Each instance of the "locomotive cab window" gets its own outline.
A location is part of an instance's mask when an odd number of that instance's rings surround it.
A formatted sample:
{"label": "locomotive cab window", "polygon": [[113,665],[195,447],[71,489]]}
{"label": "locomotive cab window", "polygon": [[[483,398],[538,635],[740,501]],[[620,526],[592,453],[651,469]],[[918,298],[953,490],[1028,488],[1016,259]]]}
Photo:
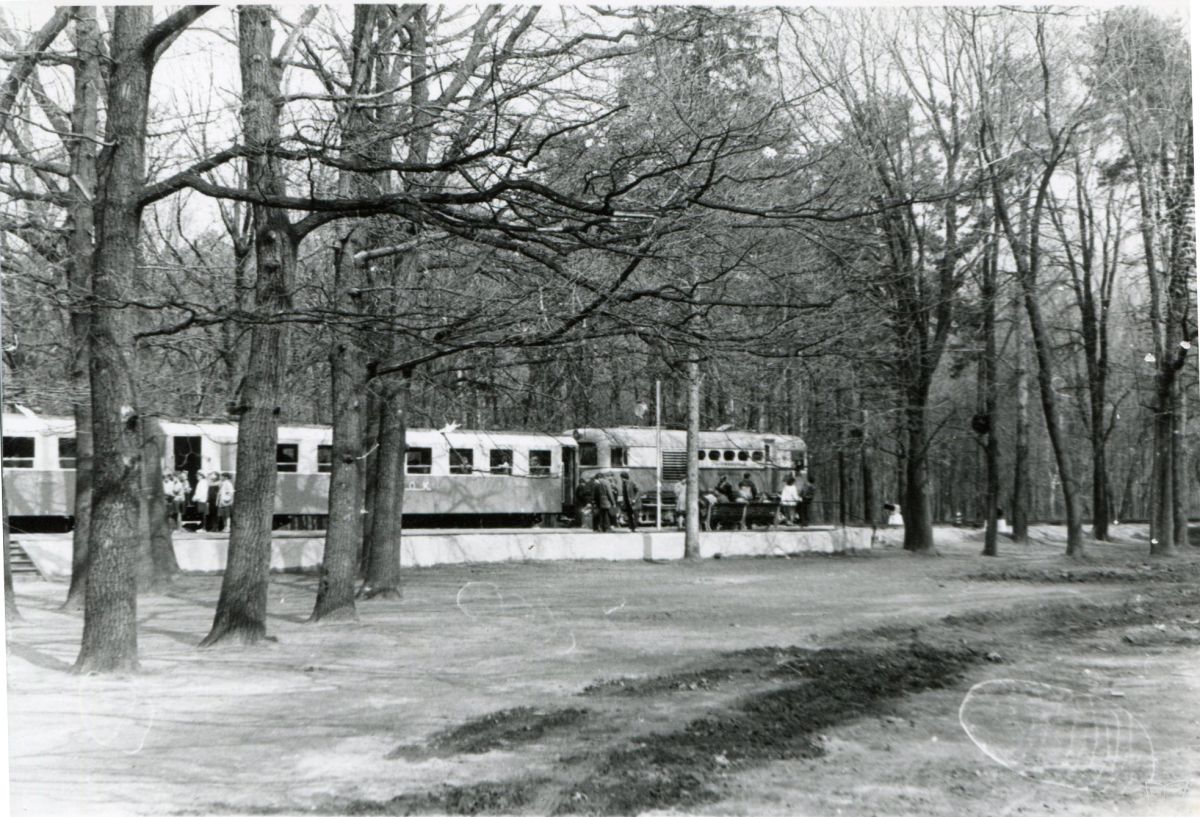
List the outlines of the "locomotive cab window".
{"label": "locomotive cab window", "polygon": [[453,448],[450,451],[450,473],[456,475],[467,475],[473,473],[473,449]]}
{"label": "locomotive cab window", "polygon": [[318,445],[317,450],[317,467],[318,473],[331,473],[333,461],[332,445]]}
{"label": "locomotive cab window", "polygon": [[71,470],[76,468],[77,458],[77,445],[76,438],[72,437],[68,438],[58,438],[58,460],[59,468],[65,470]]}
{"label": "locomotive cab window", "polygon": [[610,450],[610,467],[621,467],[627,465],[627,449],[623,447],[612,447]]}
{"label": "locomotive cab window", "polygon": [[277,444],[276,449],[276,471],[282,473],[295,473],[298,469],[298,444]]}
{"label": "locomotive cab window", "polygon": [[490,472],[494,474],[512,474],[513,451],[510,449],[493,449],[490,453]]}
{"label": "locomotive cab window", "polygon": [[579,466],[598,466],[598,453],[596,444],[591,442],[580,442],[578,446]]}
{"label": "locomotive cab window", "polygon": [[33,437],[15,437],[4,436],[2,442],[2,466],[8,468],[27,468],[32,469],[34,465],[34,450],[35,442]]}
{"label": "locomotive cab window", "polygon": [[806,452],[794,451],[792,455],[793,459],[793,467],[797,470],[803,470],[806,466]]}
{"label": "locomotive cab window", "polygon": [[549,476],[551,473],[551,451],[547,450],[531,450],[529,453],[529,472],[531,476]]}
{"label": "locomotive cab window", "polygon": [[408,448],[406,452],[406,474],[431,474],[432,470],[432,448]]}

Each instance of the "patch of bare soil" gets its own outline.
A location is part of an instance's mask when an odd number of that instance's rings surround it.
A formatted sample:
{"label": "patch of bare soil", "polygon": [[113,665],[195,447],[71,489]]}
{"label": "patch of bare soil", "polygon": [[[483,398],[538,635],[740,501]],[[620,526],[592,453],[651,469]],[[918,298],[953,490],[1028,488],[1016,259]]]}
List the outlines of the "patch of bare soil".
{"label": "patch of bare soil", "polygon": [[[563,750],[549,774],[434,788],[379,801],[355,800],[326,803],[322,812],[408,814],[431,812],[459,814],[535,813],[620,815],[665,809],[689,809],[723,800],[736,777],[767,763],[821,757],[827,732],[862,717],[887,715],[895,702],[924,691],[955,687],[975,664],[1015,661],[1022,634],[1073,639],[1116,627],[1186,626],[1200,601],[1200,588],[1173,587],[1110,604],[1063,603],[946,617],[937,623],[906,630],[912,639],[908,644],[886,644],[896,633],[892,626],[861,632],[859,645],[825,649],[767,648],[722,653],[695,668],[660,676],[608,680],[585,687],[581,695],[613,701],[619,715],[611,713],[605,746],[594,746],[594,731],[585,745],[556,743]],[[718,690],[722,693],[718,704],[708,700],[676,729],[633,735],[617,725],[637,722],[662,700]],[[527,733],[534,742],[540,719],[555,716],[531,711],[515,715],[503,712],[472,721],[448,734],[487,735],[512,733],[505,721],[532,725]],[[1035,684],[1006,689],[1007,701],[1051,696],[1056,714],[1063,709],[1063,688]],[[677,713],[687,713],[688,704],[673,700]],[[1002,655],[991,646],[999,641],[1007,645]]]}
{"label": "patch of bare soil", "polygon": [[543,711],[529,707],[518,707],[491,713],[468,721],[452,729],[436,734],[424,744],[404,744],[392,752],[388,757],[415,760],[461,754],[477,754],[510,748],[538,741],[549,732],[578,726],[589,714],[588,710],[579,708],[567,708]]}
{"label": "patch of bare soil", "polygon": [[1012,567],[969,574],[963,578],[970,581],[1008,581],[1052,583],[1165,582],[1191,581],[1200,578],[1200,562],[1199,561],[1141,562],[1118,565],[1095,565],[1066,568],[1054,568],[1027,566]]}

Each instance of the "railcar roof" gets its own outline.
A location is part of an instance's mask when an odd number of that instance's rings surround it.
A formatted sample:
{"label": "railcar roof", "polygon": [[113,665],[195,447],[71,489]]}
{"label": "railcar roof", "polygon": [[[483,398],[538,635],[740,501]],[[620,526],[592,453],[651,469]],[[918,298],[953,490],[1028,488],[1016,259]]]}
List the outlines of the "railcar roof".
{"label": "railcar roof", "polygon": [[[699,442],[700,448],[760,449],[767,441],[778,447],[782,445],[803,448],[805,444],[802,438],[793,435],[752,432],[742,430],[708,431],[701,430]],[[604,441],[624,447],[655,447],[659,431],[652,427],[614,427],[610,428],[579,428],[572,432],[576,440],[586,442]],[[678,429],[662,429],[661,434],[664,445],[669,444],[673,447],[682,447],[686,441],[686,432]]]}
{"label": "railcar roof", "polygon": [[[570,435],[561,435],[538,431],[457,429],[445,432],[435,428],[408,428],[410,439],[437,437],[443,438],[454,444],[484,440],[497,445],[527,443],[532,439],[572,446],[576,443]],[[72,417],[6,412],[1,417],[5,435],[22,434],[47,434],[60,435],[73,433],[76,426]],[[176,436],[193,435],[208,435],[232,441],[236,440],[237,424],[231,421],[197,420],[162,418],[163,431]],[[287,442],[289,437],[308,438],[312,437],[327,438],[331,435],[331,427],[322,425],[282,423],[279,427],[282,441]]]}

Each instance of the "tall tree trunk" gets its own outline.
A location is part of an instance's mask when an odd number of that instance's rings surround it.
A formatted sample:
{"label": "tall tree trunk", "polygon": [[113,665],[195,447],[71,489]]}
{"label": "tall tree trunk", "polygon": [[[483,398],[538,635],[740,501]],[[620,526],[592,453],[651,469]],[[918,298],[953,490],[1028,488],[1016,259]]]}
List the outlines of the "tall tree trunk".
{"label": "tall tree trunk", "polygon": [[929,552],[933,550],[933,537],[931,511],[927,487],[928,476],[927,469],[928,449],[926,404],[927,400],[927,391],[919,386],[914,386],[907,391],[907,399],[904,413],[906,428],[904,491],[902,505],[904,528],[904,549],[915,552]]}
{"label": "tall tree trunk", "polygon": [[90,312],[87,299],[91,289],[93,257],[93,213],[90,199],[97,187],[95,143],[90,140],[98,136],[97,112],[100,84],[98,35],[94,7],[80,6],[75,9],[74,41],[75,55],[74,99],[71,117],[72,132],[76,135],[71,143],[72,202],[70,247],[67,268],[67,281],[71,299],[70,327],[72,348],[68,376],[71,389],[76,441],[74,516],[71,580],[63,609],[76,610],[83,607],[91,518],[93,454],[92,420],[89,390],[88,355]]}
{"label": "tall tree trunk", "polygon": [[687,362],[688,389],[687,412],[688,419],[686,445],[687,465],[687,489],[686,496],[684,557],[690,559],[700,558],[700,527],[699,498],[700,494],[699,443],[701,394],[700,361],[692,356]]}
{"label": "tall tree trunk", "polygon": [[0,523],[2,527],[3,569],[5,612],[5,620],[9,623],[21,619],[16,602],[11,570],[10,537],[10,530],[7,498],[9,493],[0,486]]}
{"label": "tall tree trunk", "polygon": [[1029,396],[1027,358],[1023,320],[1020,312],[1018,300],[1014,298],[1012,305],[1012,317],[1015,328],[1016,348],[1015,352],[1016,364],[1015,378],[1016,382],[1016,403],[1013,457],[1013,486],[1009,516],[1014,542],[1021,544],[1028,544],[1028,526],[1030,493],[1029,454],[1030,449],[1028,411]]}
{"label": "tall tree trunk", "polygon": [[999,448],[997,436],[996,397],[996,360],[995,313],[997,289],[998,237],[994,232],[983,258],[983,283],[981,289],[981,299],[984,312],[983,319],[984,351],[980,364],[980,383],[983,396],[982,414],[986,421],[984,460],[985,468],[983,508],[985,531],[983,556],[996,556],[998,552],[997,508],[999,501]]}
{"label": "tall tree trunk", "polygon": [[[251,644],[265,637],[272,522],[275,507],[277,426],[286,379],[288,347],[283,323],[257,322],[250,333],[250,354],[236,404],[238,419],[237,478],[227,562],[213,625],[200,646],[212,646],[228,640]],[[264,6],[242,6],[238,13],[239,53],[243,90],[242,123],[244,138],[249,146],[268,150],[279,143],[279,104],[281,66],[272,58],[272,10]],[[256,204],[253,208],[256,262],[255,311],[265,317],[289,312],[298,241],[284,211]],[[247,158],[248,187],[277,195],[286,195],[286,180],[278,160],[261,153]]]}
{"label": "tall tree trunk", "polygon": [[1080,512],[1076,471],[1062,427],[1057,394],[1053,387],[1054,367],[1049,334],[1042,319],[1040,303],[1031,285],[1026,285],[1024,289],[1025,304],[1030,323],[1038,366],[1038,376],[1039,388],[1047,431],[1060,478],[1067,530],[1067,556],[1083,556],[1082,518]]}
{"label": "tall tree trunk", "polygon": [[880,504],[875,485],[875,481],[868,444],[868,438],[866,430],[866,423],[864,418],[864,428],[859,452],[861,467],[861,480],[864,522],[874,528],[879,524]]}
{"label": "tall tree trunk", "polygon": [[1174,427],[1172,436],[1174,448],[1172,460],[1173,468],[1172,483],[1175,494],[1173,503],[1174,509],[1174,540],[1176,548],[1188,545],[1188,498],[1191,494],[1188,483],[1187,450],[1185,432],[1187,426],[1184,383],[1180,382],[1176,390],[1173,412]]}
{"label": "tall tree trunk", "polygon": [[[311,620],[355,618],[355,583],[367,529],[374,533],[374,517],[364,518],[362,511],[366,495],[363,447],[367,410],[370,404],[364,334],[356,328],[335,330],[330,354],[333,422],[332,469],[330,479],[329,510],[321,582]],[[343,150],[351,158],[370,153],[374,134],[367,114],[355,98],[368,89],[376,59],[371,48],[376,10],[369,6],[355,6],[352,40],[351,83],[341,125]],[[366,314],[366,300],[362,293],[376,288],[357,257],[368,234],[367,227],[359,223],[348,230],[335,256],[334,307],[343,313]],[[343,171],[339,178],[339,191],[349,195],[377,195],[379,187],[363,174]]]}
{"label": "tall tree trunk", "polygon": [[126,297],[131,275],[137,263],[141,216],[139,197],[144,176],[144,143],[151,65],[141,52],[151,24],[150,7],[118,7],[114,10],[110,51],[112,70],[108,85],[106,144],[99,159],[97,192],[94,213],[96,231],[93,282],[96,304],[91,315],[89,360],[94,446],[93,495],[81,649],[74,668],[79,672],[134,671],[137,667],[137,559],[139,548],[141,433],[133,373],[133,340],[128,311],[118,307]]}
{"label": "tall tree trunk", "polygon": [[[333,405],[333,439],[327,528],[320,583],[311,620],[355,618],[354,598],[358,556],[363,537],[362,491],[360,478],[367,376],[366,362],[355,331],[336,331],[330,356]],[[360,274],[355,256],[360,247],[361,227],[354,227],[344,239],[335,257],[335,309],[359,312]]]}
{"label": "tall tree trunk", "polygon": [[372,546],[368,559],[366,579],[361,595],[366,599],[397,599],[401,598],[400,563],[405,480],[406,440],[406,412],[409,399],[411,374],[403,371],[398,378],[394,375],[386,375],[380,384],[381,408],[376,516]]}
{"label": "tall tree trunk", "polygon": [[143,489],[148,517],[148,529],[152,570],[151,588],[159,590],[179,573],[178,563],[173,549],[172,532],[166,506],[166,499],[163,487],[163,473],[162,464],[165,439],[161,426],[155,418],[146,417],[142,425],[143,442],[142,451],[142,469]]}

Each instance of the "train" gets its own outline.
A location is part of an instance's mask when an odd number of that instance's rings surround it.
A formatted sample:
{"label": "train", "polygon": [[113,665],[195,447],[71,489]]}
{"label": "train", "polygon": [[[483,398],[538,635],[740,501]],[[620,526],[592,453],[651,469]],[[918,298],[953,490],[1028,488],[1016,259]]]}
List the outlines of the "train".
{"label": "train", "polygon": [[[627,472],[643,493],[643,522],[674,521],[676,483],[687,476],[686,432],[648,427],[578,428],[558,433],[470,430],[448,426],[442,429],[409,428],[406,433],[404,523],[408,527],[501,527],[568,524],[579,517],[576,497],[578,484],[597,475]],[[71,530],[75,487],[75,424],[71,417],[37,415],[27,411],[2,414],[3,438],[2,463],[10,524],[14,530],[47,532]],[[283,425],[277,430],[275,528],[324,528],[332,463],[332,429],[316,425]],[[701,486],[710,489],[723,474],[735,483],[747,472],[762,492],[777,495],[786,477],[807,472],[807,449],[799,436],[719,429],[700,433],[699,461]],[[235,423],[158,419],[163,436],[162,469],[185,473],[192,487],[201,475],[215,471],[236,476],[237,427]],[[661,451],[662,507],[655,503]]]}

